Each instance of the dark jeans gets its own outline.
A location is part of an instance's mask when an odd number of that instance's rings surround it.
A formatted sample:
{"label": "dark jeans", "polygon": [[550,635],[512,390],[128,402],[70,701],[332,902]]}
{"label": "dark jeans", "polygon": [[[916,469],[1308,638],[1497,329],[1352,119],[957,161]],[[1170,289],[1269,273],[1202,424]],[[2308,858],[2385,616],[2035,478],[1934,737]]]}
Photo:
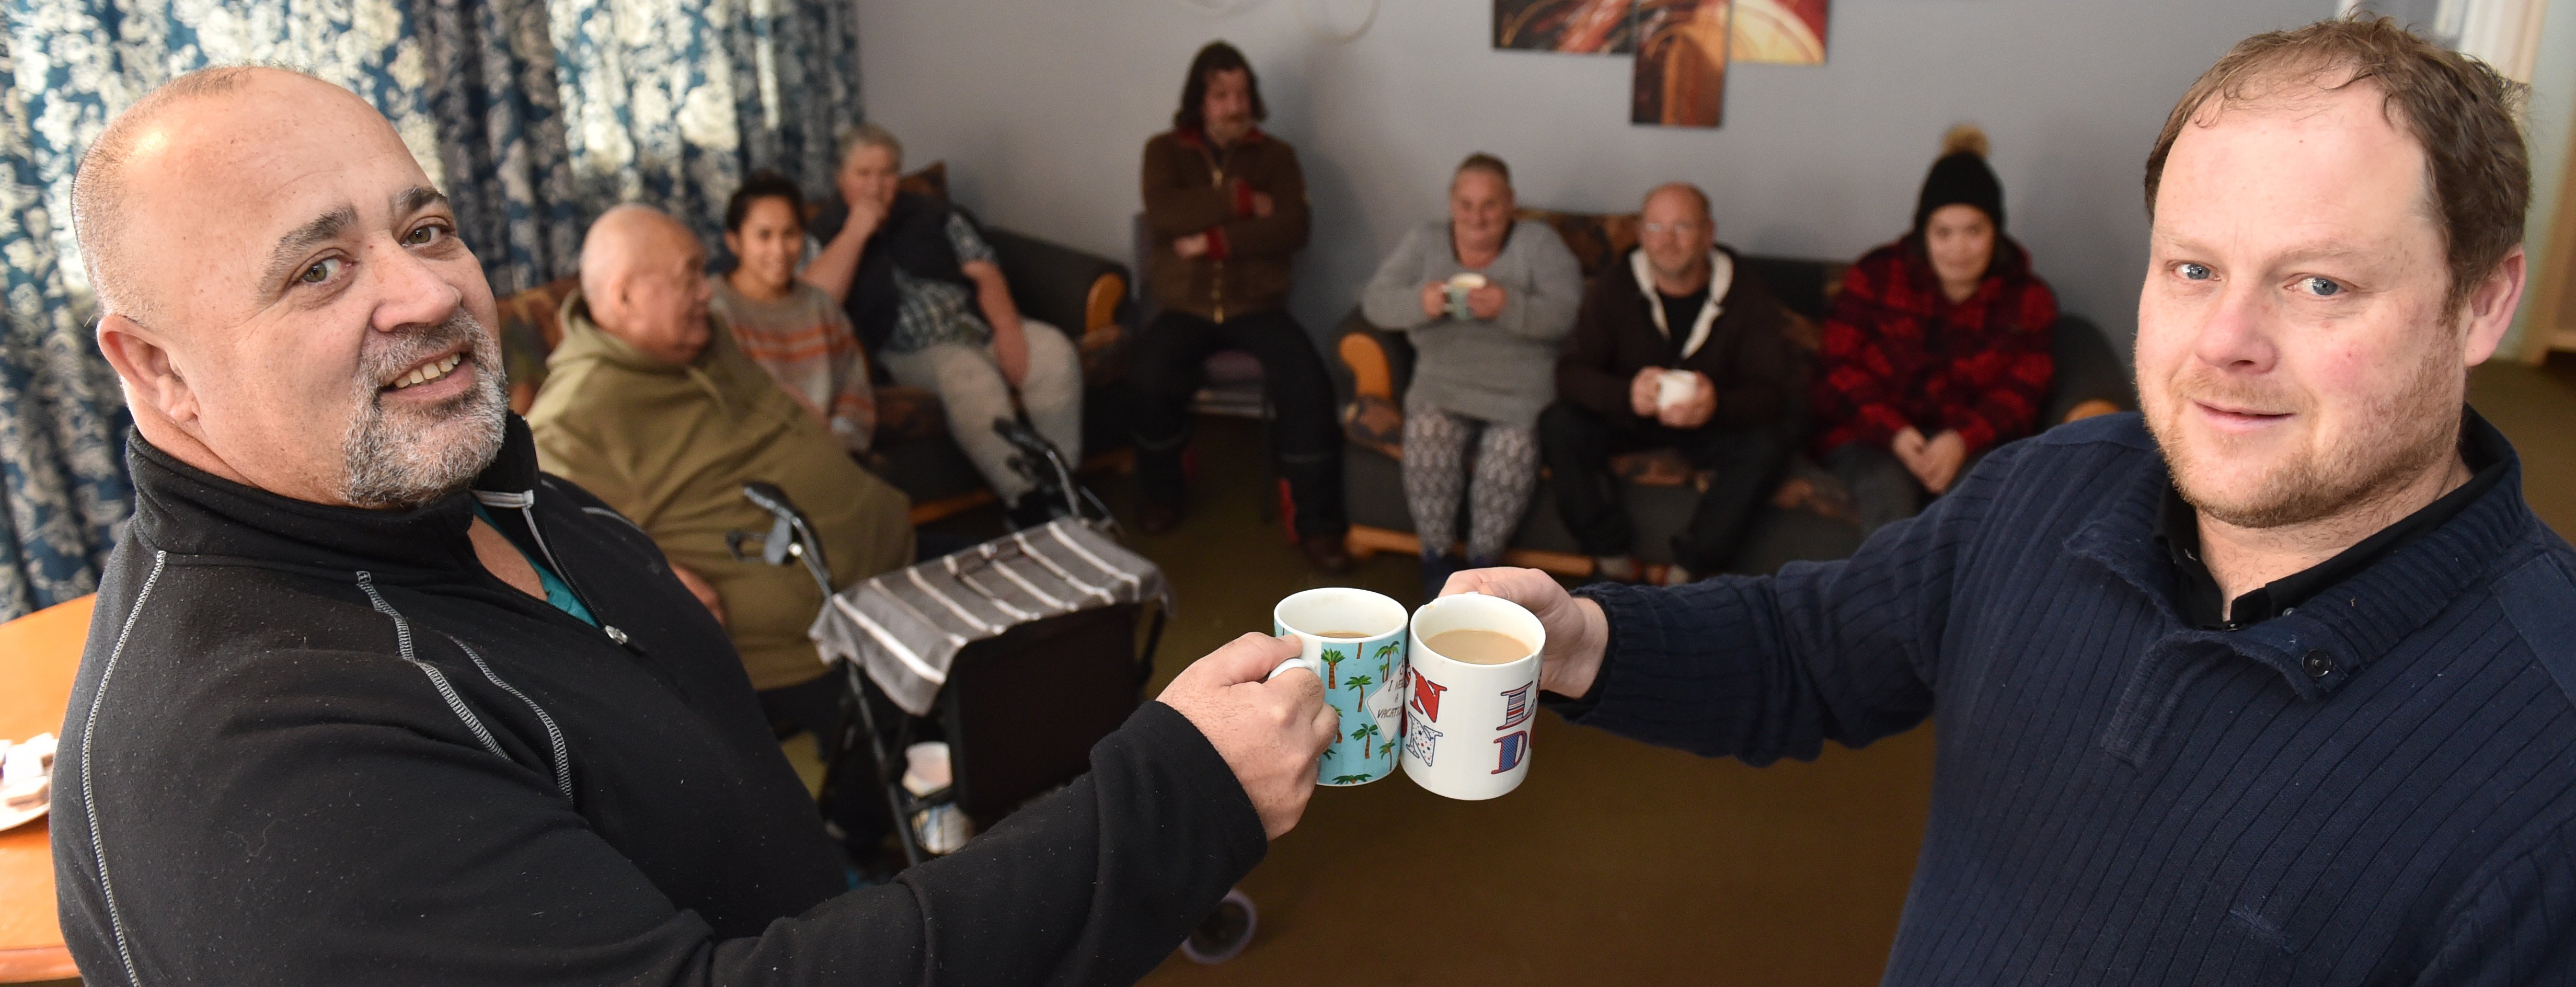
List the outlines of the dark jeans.
{"label": "dark jeans", "polygon": [[[1854,511],[1865,538],[1891,522],[1917,515],[1929,494],[1916,477],[1888,448],[1850,442],[1828,452],[1821,465],[1841,479],[1852,497]],[[1973,461],[1961,468],[1957,477],[1964,479]]]}
{"label": "dark jeans", "polygon": [[[841,829],[844,846],[861,861],[892,832],[891,813],[869,752],[863,748],[839,758],[846,717],[856,714],[843,704],[848,691],[843,672],[836,666],[831,672],[806,683],[757,692],[764,716],[782,737],[801,731],[815,736],[817,753],[828,769],[838,760],[838,770],[825,780],[826,802],[820,806],[821,815]],[[880,724],[898,722],[887,715],[901,716],[901,711],[881,701],[876,708]]]}
{"label": "dark jeans", "polygon": [[1685,529],[1672,540],[1675,560],[1696,575],[1720,571],[1733,555],[1764,498],[1783,480],[1800,431],[1794,419],[1739,427],[1707,426],[1693,430],[1677,430],[1650,423],[1642,427],[1626,427],[1570,403],[1558,402],[1542,413],[1539,426],[1542,447],[1561,517],[1586,554],[1601,557],[1626,556],[1634,548],[1635,532],[1608,461],[1614,454],[1664,447],[1677,448],[1695,468],[1713,473]]}
{"label": "dark jeans", "polygon": [[1139,479],[1149,502],[1178,508],[1183,496],[1182,453],[1188,437],[1188,404],[1203,382],[1205,360],[1224,348],[1248,351],[1262,366],[1267,396],[1274,412],[1279,473],[1288,483],[1293,528],[1300,537],[1341,538],[1347,529],[1341,474],[1342,437],[1333,409],[1335,390],[1324,363],[1307,333],[1284,310],[1241,315],[1220,323],[1184,313],[1164,312],[1144,329],[1130,353],[1130,376],[1139,398],[1134,425]]}

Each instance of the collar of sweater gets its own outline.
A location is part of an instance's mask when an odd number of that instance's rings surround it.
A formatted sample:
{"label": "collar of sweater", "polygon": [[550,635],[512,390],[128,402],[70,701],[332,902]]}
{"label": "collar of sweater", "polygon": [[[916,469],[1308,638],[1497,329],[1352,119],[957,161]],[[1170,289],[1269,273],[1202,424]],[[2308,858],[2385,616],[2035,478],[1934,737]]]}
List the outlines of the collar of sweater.
{"label": "collar of sweater", "polygon": [[709,343],[688,364],[674,365],[650,356],[598,326],[589,313],[581,292],[577,289],[566,297],[558,313],[563,338],[546,362],[552,374],[585,362],[595,362],[630,374],[660,378],[685,379],[729,415],[737,411],[741,403],[730,399],[715,372],[733,345],[730,328],[717,312],[709,310]]}
{"label": "collar of sweater", "polygon": [[[1733,268],[1732,259],[1724,250],[1710,250],[1707,295],[1690,331],[1679,350],[1680,358],[1687,360],[1705,343],[1716,320],[1723,311],[1722,300],[1731,288]],[[1669,340],[1674,332],[1668,324],[1650,263],[1642,247],[1632,250],[1629,256],[1631,271],[1657,330]]]}
{"label": "collar of sweater", "polygon": [[[2146,452],[2131,482],[2067,541],[2069,551],[2104,566],[2151,600],[2176,629],[2168,638],[2176,644],[2238,654],[2275,669],[2303,699],[2329,697],[2360,671],[2440,615],[2462,593],[2485,585],[2540,555],[2555,538],[2542,532],[2522,497],[2521,464],[2509,444],[2482,416],[2469,409],[2462,424],[2503,451],[2507,469],[2500,482],[2450,520],[2383,557],[2341,583],[2318,592],[2293,612],[2235,631],[2204,631],[2188,627],[2174,602],[2171,573],[2154,540],[2164,493],[2173,480],[2136,414],[2127,414],[2122,439]],[[2052,442],[2052,432],[2031,441]]]}
{"label": "collar of sweater", "polygon": [[159,450],[137,432],[128,433],[128,460],[138,499],[132,533],[151,546],[176,554],[236,559],[279,569],[324,571],[341,578],[350,570],[369,569],[392,581],[411,581],[400,574],[471,578],[481,569],[467,534],[472,517],[472,498],[532,503],[539,473],[535,446],[526,422],[513,413],[505,418],[504,441],[496,458],[469,486],[417,508],[385,510],[319,504],[291,498],[215,476]]}

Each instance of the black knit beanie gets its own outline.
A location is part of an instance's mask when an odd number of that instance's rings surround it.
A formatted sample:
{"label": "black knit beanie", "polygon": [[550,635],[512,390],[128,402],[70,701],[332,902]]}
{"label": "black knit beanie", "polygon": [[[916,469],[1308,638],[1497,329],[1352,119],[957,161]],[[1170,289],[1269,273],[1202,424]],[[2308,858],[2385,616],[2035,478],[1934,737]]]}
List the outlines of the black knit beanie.
{"label": "black knit beanie", "polygon": [[1984,157],[1985,137],[1969,125],[1953,129],[1945,142],[1944,153],[1932,166],[1921,189],[1913,221],[1913,231],[1919,238],[1933,212],[1947,205],[1966,204],[1985,212],[2000,232],[2005,221],[2000,184]]}

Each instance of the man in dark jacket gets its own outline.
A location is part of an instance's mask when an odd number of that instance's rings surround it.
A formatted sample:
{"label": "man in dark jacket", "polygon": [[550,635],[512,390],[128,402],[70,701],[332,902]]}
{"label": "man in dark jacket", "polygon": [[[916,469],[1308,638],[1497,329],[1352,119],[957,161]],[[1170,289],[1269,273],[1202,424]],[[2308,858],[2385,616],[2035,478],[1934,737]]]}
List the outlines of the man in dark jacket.
{"label": "man in dark jacket", "polygon": [[138,510],[106,573],[57,764],[56,872],[63,930],[86,983],[1128,983],[1153,967],[1298,816],[1334,721],[1305,677],[1258,681],[1294,648],[1249,635],[1199,663],[1093,750],[1093,772],[944,858],[903,873],[892,885],[852,891],[815,811],[775,746],[735,652],[642,532],[583,490],[539,472],[529,434],[502,399],[492,296],[447,207],[384,118],[344,89],[277,69],[214,68],[178,78],[114,120],[84,159],[75,192],[75,228],[103,306],[98,341],[130,396]]}
{"label": "man in dark jacket", "polygon": [[2576,551],[2532,515],[2512,447],[2464,402],[2468,368],[2494,353],[2522,293],[2528,176],[2511,81],[2384,21],[2340,20],[2248,39],[2206,73],[2174,109],[2146,169],[2152,233],[2136,358],[2144,414],[2098,416],[1997,448],[1922,515],[1882,527],[1852,559],[1666,589],[1590,586],[1574,597],[1531,570],[1477,570],[1449,583],[1523,601],[1548,624],[1543,686],[1573,720],[1669,746],[1761,764],[1873,740],[1939,717],[1930,821],[1884,981],[1889,985],[2030,983],[2548,985],[2576,983]]}
{"label": "man in dark jacket", "polygon": [[1173,129],[1148,140],[1141,169],[1145,220],[1152,243],[1145,276],[1160,313],[1141,333],[1131,353],[1131,377],[1139,398],[1134,425],[1139,476],[1145,496],[1139,527],[1151,534],[1171,529],[1182,515],[1184,488],[1182,456],[1188,437],[1187,406],[1203,382],[1206,357],[1224,348],[1247,351],[1261,363],[1267,397],[1275,412],[1279,472],[1287,486],[1291,527],[1309,563],[1334,573],[1349,568],[1341,475],[1341,433],[1334,414],[1334,387],[1312,339],[1286,311],[1292,257],[1308,240],[1309,212],[1302,175],[1293,147],[1256,126],[1266,115],[1255,78],[1240,52],[1222,41],[1203,47],[1191,64]]}
{"label": "man in dark jacket", "polygon": [[970,217],[940,198],[899,190],[903,148],[890,132],[865,124],[845,138],[835,182],[838,199],[825,205],[809,229],[821,246],[798,277],[841,302],[866,353],[898,383],[938,394],[952,437],[1000,497],[1016,524],[1032,527],[1069,511],[1070,506],[1044,495],[1012,464],[1018,453],[992,426],[997,419],[1022,417],[1070,462],[1082,461],[1082,378],[1079,350],[1061,329],[1019,313],[993,248]]}
{"label": "man in dark jacket", "polygon": [[1714,246],[1714,225],[1704,192],[1679,182],[1650,191],[1642,209],[1640,247],[1597,275],[1589,286],[1556,370],[1557,401],[1540,418],[1541,443],[1562,519],[1603,576],[1629,582],[1642,574],[1632,553],[1635,533],[1608,462],[1613,454],[1671,446],[1712,476],[1687,526],[1673,541],[1674,564],[1662,574],[1672,584],[1719,571],[1731,557],[1763,495],[1778,484],[1798,441],[1808,360],[1789,334],[1790,315],[1730,251]]}

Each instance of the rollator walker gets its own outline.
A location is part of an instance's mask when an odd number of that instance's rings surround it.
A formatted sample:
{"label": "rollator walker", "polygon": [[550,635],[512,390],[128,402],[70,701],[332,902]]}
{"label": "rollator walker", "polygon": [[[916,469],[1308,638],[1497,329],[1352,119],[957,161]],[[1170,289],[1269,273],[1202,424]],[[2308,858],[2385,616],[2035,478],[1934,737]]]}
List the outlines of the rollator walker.
{"label": "rollator walker", "polygon": [[[727,542],[738,559],[756,538],[759,560],[771,565],[801,564],[821,588],[827,605],[808,631],[826,661],[837,666],[846,681],[844,733],[826,772],[826,803],[846,758],[867,752],[908,867],[931,856],[915,824],[942,812],[961,812],[981,832],[1027,802],[1063,787],[1088,770],[1089,748],[1120,726],[1141,701],[1170,608],[1171,590],[1158,567],[1116,542],[1117,527],[1104,503],[1077,483],[1065,457],[1023,423],[1001,417],[994,429],[1016,448],[1012,466],[1070,514],[834,592],[820,539],[801,510],[777,486],[756,481],[745,484],[743,494],[774,519],[765,536],[733,532]],[[1257,927],[1257,908],[1238,888],[1179,947],[1202,964],[1229,960],[1250,942]],[[952,783],[920,796],[901,783],[906,765],[899,754],[923,738],[948,744]],[[937,738],[916,737],[922,725],[935,721]]]}

